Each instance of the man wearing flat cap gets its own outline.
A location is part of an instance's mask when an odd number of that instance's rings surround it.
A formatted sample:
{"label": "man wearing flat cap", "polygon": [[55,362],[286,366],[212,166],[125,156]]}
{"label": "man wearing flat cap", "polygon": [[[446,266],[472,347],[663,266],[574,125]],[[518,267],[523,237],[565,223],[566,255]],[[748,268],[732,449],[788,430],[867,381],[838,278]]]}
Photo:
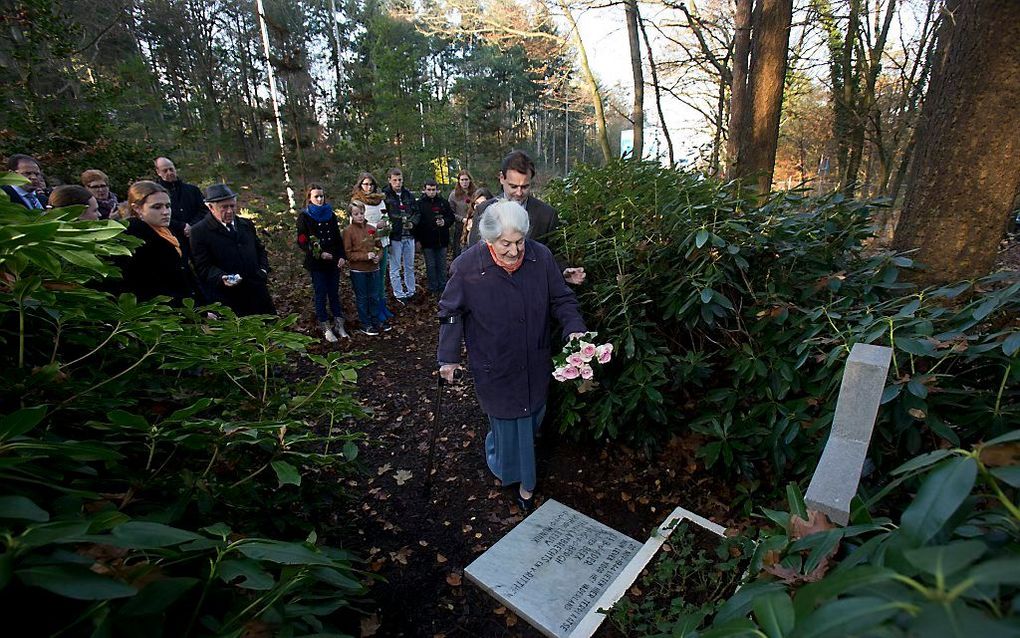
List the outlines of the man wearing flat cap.
{"label": "man wearing flat cap", "polygon": [[236,215],[237,195],[225,184],[215,184],[205,189],[204,202],[211,213],[191,228],[190,243],[194,265],[211,301],[218,301],[230,307],[238,315],[275,314],[275,309],[266,284],[269,268],[267,253],[252,222]]}

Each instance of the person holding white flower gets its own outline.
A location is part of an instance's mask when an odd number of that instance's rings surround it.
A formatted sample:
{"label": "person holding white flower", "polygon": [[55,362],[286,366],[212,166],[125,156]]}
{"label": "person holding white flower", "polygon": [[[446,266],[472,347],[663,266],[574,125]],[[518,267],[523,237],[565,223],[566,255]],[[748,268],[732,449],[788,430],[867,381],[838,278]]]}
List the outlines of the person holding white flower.
{"label": "person holding white flower", "polygon": [[549,382],[552,377],[552,319],[560,324],[564,340],[579,337],[587,331],[574,294],[567,284],[548,247],[526,238],[530,224],[527,211],[516,201],[501,201],[492,203],[478,224],[481,240],[463,252],[452,264],[452,273],[439,302],[440,329],[438,355],[441,376],[450,383],[460,366],[461,342],[466,343],[478,401],[490,420],[490,431],[484,440],[487,465],[504,486],[518,484],[518,503],[525,512],[534,508],[533,495],[537,480],[533,437],[541,424],[545,412]]}

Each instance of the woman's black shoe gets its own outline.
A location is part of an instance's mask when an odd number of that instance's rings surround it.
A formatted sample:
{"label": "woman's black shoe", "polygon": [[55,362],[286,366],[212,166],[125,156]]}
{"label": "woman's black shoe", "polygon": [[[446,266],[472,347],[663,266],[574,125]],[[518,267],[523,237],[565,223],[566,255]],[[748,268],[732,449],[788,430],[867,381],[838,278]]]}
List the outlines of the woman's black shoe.
{"label": "woman's black shoe", "polygon": [[534,494],[529,498],[526,499],[518,493],[516,498],[516,502],[518,506],[525,515],[533,511],[535,507],[535,498]]}

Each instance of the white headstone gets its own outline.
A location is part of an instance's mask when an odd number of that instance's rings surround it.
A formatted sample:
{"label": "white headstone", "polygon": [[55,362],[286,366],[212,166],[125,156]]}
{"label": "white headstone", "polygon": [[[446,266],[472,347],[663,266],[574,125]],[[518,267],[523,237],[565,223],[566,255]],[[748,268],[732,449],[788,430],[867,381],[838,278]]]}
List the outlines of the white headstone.
{"label": "white headstone", "polygon": [[829,438],[805,496],[805,505],[825,514],[834,522],[845,525],[849,522],[851,500],[856,494],[887,376],[892,353],[891,348],[866,344],[855,344],[847,360]]}
{"label": "white headstone", "polygon": [[721,536],[725,529],[678,506],[644,545],[554,500],[550,499],[466,568],[465,575],[548,637],[557,638],[589,638],[606,617],[597,610],[610,608],[627,590],[680,522],[686,519]]}
{"label": "white headstone", "polygon": [[546,635],[561,638],[567,637],[640,548],[642,544],[554,500],[550,499],[466,568],[465,575]]}

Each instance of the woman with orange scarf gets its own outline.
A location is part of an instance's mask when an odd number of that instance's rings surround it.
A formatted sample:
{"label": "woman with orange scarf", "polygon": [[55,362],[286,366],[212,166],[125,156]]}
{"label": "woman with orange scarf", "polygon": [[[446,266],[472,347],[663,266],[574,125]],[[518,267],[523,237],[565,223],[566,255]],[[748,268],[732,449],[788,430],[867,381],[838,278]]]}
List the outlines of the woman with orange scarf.
{"label": "woman with orange scarf", "polygon": [[138,238],[146,242],[137,248],[132,256],[122,264],[122,268],[125,291],[133,293],[140,301],[159,296],[170,296],[172,305],[180,305],[185,297],[196,297],[187,257],[188,244],[184,232],[184,223],[171,221],[171,208],[169,195],[165,188],[153,181],[141,181],[133,183],[128,192],[128,203],[132,215],[125,233]]}
{"label": "woman with orange scarf", "polygon": [[390,226],[383,193],[379,188],[373,175],[368,172],[361,172],[352,190],[352,201],[362,203],[365,209],[365,218],[368,225],[376,230],[383,248],[380,261],[380,271],[381,275],[378,279],[376,293],[378,307],[375,311],[379,323],[383,325],[395,316],[386,305],[385,273],[388,273],[387,257],[390,240],[389,236]]}
{"label": "woman with orange scarf", "polygon": [[537,483],[534,436],[543,422],[552,370],[552,331],[554,319],[560,326],[564,340],[587,331],[576,298],[547,246],[526,238],[530,224],[527,211],[517,202],[504,199],[489,206],[479,222],[481,241],[469,247],[453,262],[452,273],[439,303],[440,334],[437,354],[441,377],[452,383],[461,360],[462,343],[466,345],[476,396],[491,425],[485,440],[486,465],[503,486],[518,485],[515,494],[518,505],[526,512],[534,507],[534,491]]}

